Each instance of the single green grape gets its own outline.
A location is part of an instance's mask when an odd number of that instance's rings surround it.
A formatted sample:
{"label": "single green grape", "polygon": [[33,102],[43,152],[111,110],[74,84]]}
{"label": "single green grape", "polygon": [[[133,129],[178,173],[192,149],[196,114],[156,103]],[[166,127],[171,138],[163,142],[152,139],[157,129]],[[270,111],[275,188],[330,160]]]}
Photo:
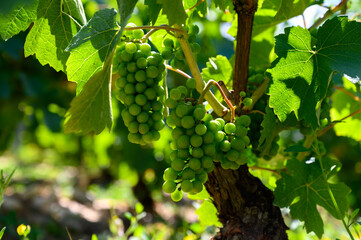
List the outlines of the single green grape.
{"label": "single green grape", "polygon": [[176,189],[176,183],[173,181],[168,180],[166,181],[165,181],[162,187],[163,191],[170,194],[174,192]]}

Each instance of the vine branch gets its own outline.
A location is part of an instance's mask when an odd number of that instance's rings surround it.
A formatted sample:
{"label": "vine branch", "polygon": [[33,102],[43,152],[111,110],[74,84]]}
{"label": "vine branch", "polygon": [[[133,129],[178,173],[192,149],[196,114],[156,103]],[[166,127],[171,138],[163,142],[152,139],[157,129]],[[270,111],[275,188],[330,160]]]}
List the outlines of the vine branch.
{"label": "vine branch", "polygon": [[175,72],[183,76],[188,79],[192,77],[191,76],[184,72],[178,69],[175,69],[170,66],[171,65],[165,64],[165,67],[170,70]]}
{"label": "vine branch", "polygon": [[336,12],[339,10],[341,10],[343,7],[347,2],[347,0],[342,0],[338,5],[330,9],[325,13],[323,17],[319,18],[309,29],[309,30],[317,28],[319,26],[330,17]]}

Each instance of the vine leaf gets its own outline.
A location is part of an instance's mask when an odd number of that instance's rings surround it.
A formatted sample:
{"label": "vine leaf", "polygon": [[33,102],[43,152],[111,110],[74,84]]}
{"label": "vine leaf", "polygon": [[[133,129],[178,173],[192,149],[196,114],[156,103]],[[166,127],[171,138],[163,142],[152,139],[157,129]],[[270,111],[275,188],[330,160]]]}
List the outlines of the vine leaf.
{"label": "vine leaf", "polygon": [[162,7],[161,5],[157,3],[157,0],[145,0],[144,3],[144,4],[148,6],[148,11],[150,19],[150,20],[154,26],[158,18],[160,11]]}
{"label": "vine leaf", "polygon": [[5,232],[6,228],[7,227],[3,227],[0,232],[0,238],[1,240]]}
{"label": "vine leaf", "polygon": [[[360,109],[361,109],[361,101],[354,98],[353,99],[352,95],[357,95],[356,89],[355,85],[348,81],[344,79],[344,87],[346,91],[350,93],[350,95],[346,93],[341,91],[337,91],[331,96],[332,102],[332,107],[330,111],[331,120],[335,121],[339,120]],[[352,138],[357,141],[361,141],[361,113],[360,113],[348,118],[339,123],[334,126],[335,133],[339,136],[344,136]]]}
{"label": "vine leaf", "polygon": [[116,15],[117,13],[115,9],[104,9],[95,13],[94,17],[85,25],[81,28],[77,34],[75,35],[66,49],[66,51],[70,51],[70,55],[67,61],[67,73],[69,81],[73,81],[77,83],[77,94],[81,91],[84,85],[92,75],[102,70],[105,63],[115,48],[120,36],[118,33],[120,30],[115,28],[116,26]]}
{"label": "vine leaf", "polygon": [[306,8],[314,1],[312,0],[300,0],[294,3],[296,1],[271,0],[267,1],[264,1],[255,14],[253,28],[252,32],[254,36],[264,32],[265,30],[278,24],[286,20],[296,16],[301,15]]}
{"label": "vine leaf", "polygon": [[81,0],[64,0],[64,7],[70,15],[71,16],[79,21],[81,25],[85,25],[87,22],[84,9]]}
{"label": "vine leaf", "polygon": [[111,58],[108,59],[103,69],[95,74],[86,82],[82,91],[72,100],[70,108],[66,114],[65,127],[65,133],[70,133],[70,132],[86,134],[92,133],[97,134],[101,133],[106,125],[110,130],[112,123],[111,96]]}
{"label": "vine leaf", "polygon": [[166,15],[168,19],[170,27],[171,26],[175,24],[181,25],[184,24],[188,16],[185,11],[184,9],[182,0],[171,0],[173,1],[165,0],[157,0],[157,3],[161,4],[163,9],[162,13]]}
{"label": "vine leaf", "polygon": [[202,68],[202,75],[203,79],[207,81],[211,79],[218,81],[223,80],[226,84],[231,80],[232,76],[232,72],[233,68],[229,61],[226,57],[221,55],[217,55],[216,57],[209,58],[209,60],[206,64],[206,68]]}
{"label": "vine leaf", "polygon": [[[355,79],[361,76],[361,69],[354,64],[358,64],[357,54],[361,54],[361,23],[353,22],[349,22],[347,17],[339,17],[328,21],[320,28],[317,34],[318,44],[313,48],[311,41],[311,36],[308,30],[299,27],[285,28],[285,34],[276,36],[276,46],[275,51],[278,57],[273,63],[271,69],[268,70],[271,76],[272,80],[269,91],[270,99],[269,106],[273,108],[275,113],[282,122],[286,120],[288,115],[294,112],[298,120],[305,119],[315,130],[319,125],[316,110],[316,104],[325,97],[329,83],[335,71],[348,75]],[[335,37],[339,35],[343,37]]]}
{"label": "vine leaf", "polygon": [[215,6],[216,7],[217,7],[224,11],[225,10],[228,8],[233,9],[233,5],[231,0],[214,0],[211,2],[214,2]]}
{"label": "vine leaf", "polygon": [[[322,219],[317,209],[317,205],[321,206],[324,208],[337,219],[344,216],[348,208],[347,196],[350,192],[350,190],[344,183],[331,183],[327,180],[332,176],[340,169],[340,163],[327,158],[322,159],[324,167],[324,172],[322,172],[319,161],[312,157],[311,159],[301,162],[296,159],[287,160],[287,172],[281,172],[282,178],[277,181],[277,187],[274,192],[275,196],[275,201],[274,203],[281,207],[286,207],[290,206],[290,212],[291,216],[305,222],[306,231],[308,232],[314,231],[320,239],[324,232]],[[340,217],[329,193],[329,189],[330,189],[336,201],[342,215]]]}
{"label": "vine leaf", "polygon": [[12,2],[9,6],[5,7],[4,4],[7,5],[9,4],[8,1],[3,1],[3,3],[0,3],[0,34],[1,38],[5,41],[22,31],[26,30],[33,21],[35,21],[39,1],[37,0],[31,1],[17,0]]}
{"label": "vine leaf", "polygon": [[73,20],[69,16],[70,14],[65,7],[62,11],[61,0],[42,0],[39,4],[37,14],[37,18],[32,28],[27,36],[24,48],[25,52],[25,57],[35,54],[37,58],[42,65],[48,64],[57,71],[65,71],[66,67],[66,62],[69,56],[69,52],[65,52],[65,49],[74,35],[77,31],[77,27]]}
{"label": "vine leaf", "polygon": [[138,0],[117,0],[119,12],[120,14],[121,24],[121,28],[124,28],[126,25],[134,9],[136,4],[137,4]]}
{"label": "vine leaf", "polygon": [[221,224],[218,219],[217,214],[217,210],[211,200],[204,200],[200,207],[196,210],[196,213],[199,217],[200,224],[204,226],[214,226],[212,225],[219,227],[221,226]]}

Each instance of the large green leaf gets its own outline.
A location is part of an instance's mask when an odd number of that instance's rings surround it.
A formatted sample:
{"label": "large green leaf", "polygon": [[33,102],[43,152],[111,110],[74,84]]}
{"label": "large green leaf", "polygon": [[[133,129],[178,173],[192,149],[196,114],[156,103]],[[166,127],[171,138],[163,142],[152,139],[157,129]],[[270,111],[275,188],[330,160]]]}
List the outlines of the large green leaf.
{"label": "large green leaf", "polygon": [[[327,158],[323,159],[324,172],[322,172],[319,161],[313,158],[309,160],[301,162],[296,159],[288,160],[287,163],[287,172],[281,172],[282,178],[277,181],[277,187],[274,192],[275,196],[275,201],[274,203],[281,207],[286,207],[290,206],[290,212],[291,216],[305,222],[305,225],[307,232],[315,232],[320,239],[324,232],[322,219],[317,209],[317,206],[321,206],[324,208],[337,219],[341,219],[347,211],[348,207],[347,195],[350,193],[350,189],[343,183],[331,183],[327,180],[334,174],[334,168],[340,165]],[[329,190],[330,189],[337,203],[341,216],[339,214],[337,209],[334,205]]]}
{"label": "large green leaf", "polygon": [[137,4],[138,0],[117,0],[118,6],[121,22],[121,26],[123,29],[126,25],[134,9],[136,4]]}
{"label": "large green leaf", "polygon": [[201,225],[206,226],[214,226],[212,225],[219,227],[221,226],[221,224],[218,219],[217,214],[217,210],[214,205],[210,200],[204,200],[200,207],[196,210],[196,213],[199,217],[199,221]]}
{"label": "large green leaf", "polygon": [[110,130],[112,123],[111,94],[111,60],[108,60],[103,69],[92,76],[84,86],[83,90],[72,100],[70,108],[66,116],[65,128],[65,132],[68,133],[72,132],[86,134],[92,133],[93,134],[99,134],[107,126]]}
{"label": "large green leaf", "polygon": [[[36,19],[36,15],[39,1],[37,0],[30,1],[20,0],[12,0],[10,7],[8,1],[3,1],[0,5],[0,35],[3,40],[7,40],[21,31],[25,30],[29,27],[30,23]],[[2,6],[5,4],[6,6]]]}
{"label": "large green leaf", "polygon": [[3,236],[6,229],[6,226],[5,228],[4,226],[0,232],[0,240],[1,240]]}
{"label": "large green leaf", "polygon": [[184,24],[188,16],[187,15],[183,6],[183,4],[182,0],[157,0],[157,3],[161,4],[163,9],[162,13],[166,15],[168,19],[170,27],[171,26],[175,24],[181,25]]}
{"label": "large green leaf", "polygon": [[[304,119],[311,124],[314,129],[318,127],[318,117],[316,113],[316,104],[324,98],[333,75],[336,71],[342,74],[346,74],[354,78],[361,76],[361,69],[357,65],[360,59],[356,57],[361,54],[361,23],[353,22],[349,22],[346,17],[339,17],[328,21],[322,26],[318,32],[317,37],[318,42],[316,47],[312,46],[311,37],[309,31],[300,27],[294,27],[285,29],[285,33],[276,37],[276,47],[275,51],[278,57],[272,65],[272,68],[268,71],[271,75],[272,80],[269,91],[270,99],[270,107],[274,108],[275,113],[281,121],[285,121],[287,117],[293,112],[299,120]],[[345,36],[350,36],[347,40]]]}
{"label": "large green leaf", "polygon": [[119,38],[119,29],[116,29],[116,15],[117,13],[115,9],[104,9],[95,13],[94,17],[85,25],[80,30],[73,38],[66,50],[71,52],[67,62],[67,70],[68,80],[73,81],[77,83],[77,94],[81,91],[84,85],[92,75],[102,70],[104,63],[111,54],[115,48]]}
{"label": "large green leaf", "polygon": [[68,12],[72,17],[80,22],[79,24],[83,25],[87,23],[87,22],[83,6],[81,0],[64,0],[63,4],[64,6],[64,10],[65,8],[67,13]]}
{"label": "large green leaf", "polygon": [[263,3],[260,7],[255,14],[254,22],[253,27],[253,35],[257,35],[261,33],[267,29],[278,24],[298,15],[302,14],[304,10],[315,1],[309,0],[267,0],[268,1],[263,1]]}
{"label": "large green leaf", "polygon": [[157,0],[145,0],[144,3],[144,4],[148,6],[148,11],[147,11],[149,15],[151,21],[154,26],[156,22],[159,14],[162,7],[161,5],[157,3]]}
{"label": "large green leaf", "polygon": [[217,7],[221,9],[222,10],[224,10],[228,8],[233,9],[233,5],[231,0],[213,0],[212,2],[214,3],[215,7]]}
{"label": "large green leaf", "polygon": [[62,11],[61,0],[42,0],[39,4],[37,15],[37,19],[27,37],[24,48],[26,57],[35,54],[37,58],[42,65],[48,64],[57,71],[65,71],[66,67],[66,62],[69,56],[69,53],[64,51],[70,42],[73,36],[77,31],[77,26],[73,20],[69,16],[70,14],[65,7]]}
{"label": "large green leaf", "polygon": [[[356,111],[361,109],[361,102],[358,98],[356,88],[350,81],[344,80],[344,85],[345,89],[349,94],[342,91],[337,91],[331,96],[332,102],[332,107],[330,111],[331,121],[337,121],[347,116]],[[334,128],[335,131],[338,136],[344,136],[353,138],[357,141],[361,141],[361,113],[352,116],[335,125]],[[352,97],[353,94],[356,97]]]}
{"label": "large green leaf", "polygon": [[210,58],[208,62],[206,64],[206,68],[202,68],[202,75],[203,79],[207,81],[211,79],[218,81],[222,80],[223,81],[227,84],[230,80],[232,78],[233,68],[229,61],[226,57],[221,55],[218,55],[215,57]]}

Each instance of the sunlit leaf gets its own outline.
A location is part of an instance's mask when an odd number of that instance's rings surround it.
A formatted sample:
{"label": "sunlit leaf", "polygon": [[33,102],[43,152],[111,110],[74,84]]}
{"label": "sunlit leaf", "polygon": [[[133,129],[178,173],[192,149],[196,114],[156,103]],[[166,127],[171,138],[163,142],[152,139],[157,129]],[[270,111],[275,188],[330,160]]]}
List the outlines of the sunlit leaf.
{"label": "sunlit leaf", "polygon": [[200,207],[196,210],[196,213],[199,217],[200,224],[206,226],[215,226],[219,227],[222,225],[221,224],[218,220],[217,214],[217,210],[213,204],[210,200],[204,200]]}

